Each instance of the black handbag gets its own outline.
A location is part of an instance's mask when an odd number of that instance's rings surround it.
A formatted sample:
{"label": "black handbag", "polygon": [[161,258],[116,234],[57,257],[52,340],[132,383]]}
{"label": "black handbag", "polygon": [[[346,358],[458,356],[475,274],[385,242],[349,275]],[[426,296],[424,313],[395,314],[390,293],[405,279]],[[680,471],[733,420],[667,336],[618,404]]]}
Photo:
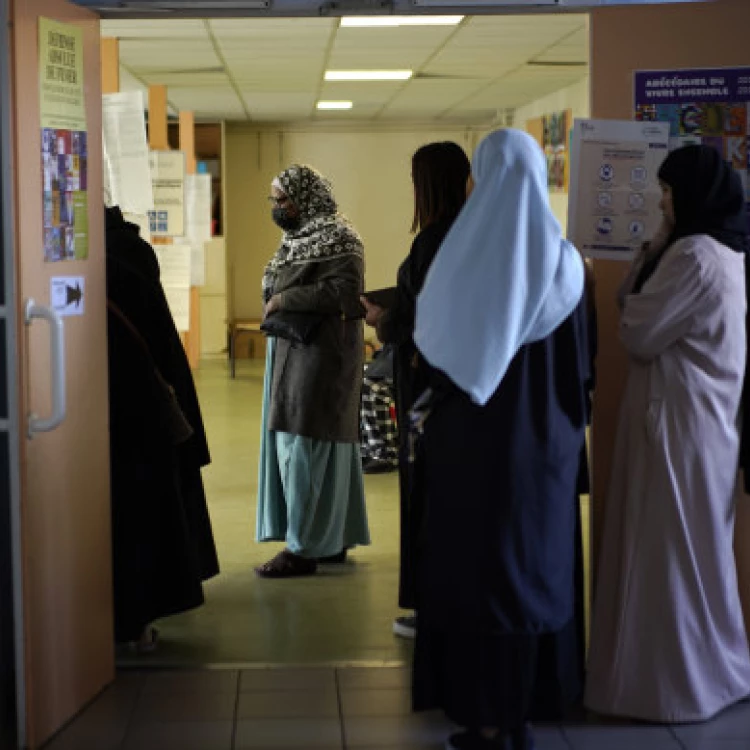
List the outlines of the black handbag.
{"label": "black handbag", "polygon": [[296,312],[277,310],[266,316],[260,326],[260,330],[268,336],[273,336],[289,340],[299,344],[309,344],[313,339],[325,316],[319,313],[305,312]]}

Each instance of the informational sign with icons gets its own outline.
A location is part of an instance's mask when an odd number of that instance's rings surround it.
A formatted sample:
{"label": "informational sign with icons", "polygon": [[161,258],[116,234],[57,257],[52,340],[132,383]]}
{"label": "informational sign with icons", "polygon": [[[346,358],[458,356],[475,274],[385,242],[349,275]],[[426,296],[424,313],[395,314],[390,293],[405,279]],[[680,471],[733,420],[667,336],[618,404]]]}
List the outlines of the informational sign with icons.
{"label": "informational sign with icons", "polygon": [[579,120],[574,122],[571,155],[571,174],[568,223],[568,237],[586,257],[625,260],[630,260],[638,248],[656,232],[662,219],[659,205],[661,194],[657,176],[659,167],[668,153],[669,127],[666,123],[598,120]]}

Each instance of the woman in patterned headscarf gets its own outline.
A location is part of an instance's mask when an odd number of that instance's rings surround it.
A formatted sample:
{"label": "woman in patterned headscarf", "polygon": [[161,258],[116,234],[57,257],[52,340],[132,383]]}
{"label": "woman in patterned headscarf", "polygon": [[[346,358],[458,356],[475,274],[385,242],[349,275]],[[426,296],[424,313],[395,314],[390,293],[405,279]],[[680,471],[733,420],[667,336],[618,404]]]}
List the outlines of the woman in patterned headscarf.
{"label": "woman in patterned headscarf", "polygon": [[263,279],[263,295],[266,315],[279,311],[323,314],[323,320],[309,344],[298,344],[282,338],[268,338],[260,461],[257,530],[258,541],[286,541],[286,548],[255,571],[261,577],[279,578],[314,574],[318,563],[344,561],[347,548],[369,542],[359,448],[359,405],[363,365],[363,336],[359,296],[363,290],[364,261],[362,240],[346,219],[339,214],[329,181],[309,166],[292,165],[272,182],[273,221],[284,230],[281,245],[267,266]]}

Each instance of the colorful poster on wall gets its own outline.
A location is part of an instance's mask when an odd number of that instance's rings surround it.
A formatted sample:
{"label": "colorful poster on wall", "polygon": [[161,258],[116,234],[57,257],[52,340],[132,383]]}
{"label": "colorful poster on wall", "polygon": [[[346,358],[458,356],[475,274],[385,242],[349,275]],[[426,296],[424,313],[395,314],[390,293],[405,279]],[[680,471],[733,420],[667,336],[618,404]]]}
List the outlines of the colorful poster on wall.
{"label": "colorful poster on wall", "polygon": [[81,260],[88,258],[88,213],[87,190],[88,155],[83,76],[83,44],[82,29],[41,17],[39,21],[39,53],[41,140],[41,166],[43,178],[43,209],[44,255],[46,261]]}
{"label": "colorful poster on wall", "polygon": [[567,110],[547,115],[542,117],[543,140],[542,145],[547,160],[548,174],[548,187],[551,192],[565,192],[568,188],[568,156],[569,131],[572,112]]}
{"label": "colorful poster on wall", "polygon": [[670,149],[693,143],[714,146],[737,171],[744,184],[748,201],[750,201],[750,181],[748,177],[749,158],[748,143],[750,139],[750,67],[658,71],[639,71],[635,73],[635,116],[638,121],[658,121],[669,123]]}
{"label": "colorful poster on wall", "polygon": [[87,133],[78,131],[43,129],[42,137],[44,257],[46,261],[85,260],[88,256],[87,147]]}
{"label": "colorful poster on wall", "polygon": [[574,124],[571,153],[571,172],[568,223],[568,236],[586,257],[629,260],[635,252],[658,228],[661,217],[659,206],[661,192],[657,177],[658,170],[668,151],[668,127],[667,123],[599,120],[576,120]]}

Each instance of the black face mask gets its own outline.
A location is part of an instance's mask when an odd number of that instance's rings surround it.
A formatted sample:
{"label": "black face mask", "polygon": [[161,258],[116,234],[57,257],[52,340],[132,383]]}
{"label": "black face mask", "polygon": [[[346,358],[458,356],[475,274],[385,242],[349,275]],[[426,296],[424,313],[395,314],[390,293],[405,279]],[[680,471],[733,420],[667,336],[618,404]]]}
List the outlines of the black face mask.
{"label": "black face mask", "polygon": [[290,216],[288,209],[279,207],[277,207],[272,209],[272,219],[283,231],[293,231],[299,228],[301,224],[301,220],[300,216]]}

